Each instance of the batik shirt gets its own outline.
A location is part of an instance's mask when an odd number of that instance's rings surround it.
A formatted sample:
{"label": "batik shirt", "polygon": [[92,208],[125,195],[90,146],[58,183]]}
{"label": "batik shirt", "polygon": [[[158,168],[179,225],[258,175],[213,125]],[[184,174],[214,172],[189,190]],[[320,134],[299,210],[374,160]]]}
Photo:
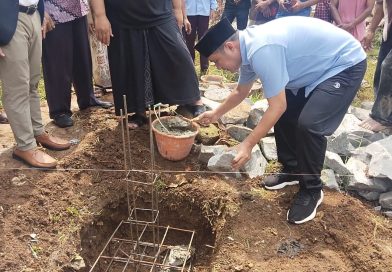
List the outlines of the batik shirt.
{"label": "batik shirt", "polygon": [[71,21],[84,16],[88,14],[89,10],[88,0],[45,0],[45,10],[51,17],[56,23],[63,23]]}
{"label": "batik shirt", "polygon": [[319,1],[317,5],[316,5],[314,17],[328,22],[332,22],[332,18],[330,8],[330,0],[323,0]]}

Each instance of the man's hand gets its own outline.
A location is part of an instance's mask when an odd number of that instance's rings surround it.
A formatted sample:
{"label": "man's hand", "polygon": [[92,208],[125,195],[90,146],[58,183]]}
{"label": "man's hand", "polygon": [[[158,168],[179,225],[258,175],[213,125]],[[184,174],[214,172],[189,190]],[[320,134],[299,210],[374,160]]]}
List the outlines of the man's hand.
{"label": "man's hand", "polygon": [[186,34],[190,35],[188,34],[190,34],[192,29],[191,26],[190,22],[189,22],[188,18],[184,18],[184,26]]}
{"label": "man's hand", "polygon": [[184,24],[184,20],[182,11],[180,10],[182,9],[177,9],[179,10],[173,10],[174,15],[176,19],[179,29],[181,30]]}
{"label": "man's hand", "polygon": [[292,6],[290,10],[291,12],[295,13],[300,11],[304,9],[305,7],[303,3],[303,2],[300,1],[296,1]]}
{"label": "man's hand", "polygon": [[285,0],[278,0],[278,1],[280,8],[281,9],[287,12],[289,11],[284,4]]}
{"label": "man's hand", "polygon": [[270,17],[271,17],[271,9],[268,7],[266,7],[262,12],[263,16],[267,18]]}
{"label": "man's hand", "polygon": [[365,37],[363,38],[361,42],[364,49],[364,50],[368,51],[372,49],[372,42],[374,38],[375,32],[368,30],[367,29]]}
{"label": "man's hand", "polygon": [[207,111],[202,114],[192,120],[198,123],[203,126],[207,126],[211,124],[212,123],[216,122],[219,118],[219,116],[214,112],[216,111]]}
{"label": "man's hand", "polygon": [[237,154],[233,160],[232,161],[232,166],[233,170],[238,170],[251,158],[251,154],[253,146],[250,145],[245,141],[234,147],[234,148],[237,152]]}
{"label": "man's hand", "polygon": [[349,32],[353,29],[355,25],[352,23],[343,23],[337,26]]}
{"label": "man's hand", "polygon": [[5,55],[0,46],[0,57],[5,57]]}
{"label": "man's hand", "polygon": [[101,16],[97,16],[94,18],[95,30],[96,36],[99,41],[108,46],[109,46],[110,42],[110,38],[113,37],[111,25],[109,21],[106,16],[107,15],[99,15]]}
{"label": "man's hand", "polygon": [[45,12],[43,22],[41,28],[42,34],[42,38],[45,39],[46,37],[46,33],[54,29],[55,28],[55,24],[51,17],[50,16],[47,12]]}

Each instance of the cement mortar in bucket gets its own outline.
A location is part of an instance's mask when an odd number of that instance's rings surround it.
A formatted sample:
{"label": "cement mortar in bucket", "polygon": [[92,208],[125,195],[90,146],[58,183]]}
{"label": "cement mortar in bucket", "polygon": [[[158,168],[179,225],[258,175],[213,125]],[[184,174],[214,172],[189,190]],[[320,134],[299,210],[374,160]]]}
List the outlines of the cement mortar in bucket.
{"label": "cement mortar in bucket", "polygon": [[187,157],[190,152],[196,136],[199,131],[199,125],[194,122],[189,121],[177,116],[165,116],[157,119],[152,122],[152,129],[154,133],[157,144],[158,150],[162,157],[172,161],[176,161],[181,160]]}

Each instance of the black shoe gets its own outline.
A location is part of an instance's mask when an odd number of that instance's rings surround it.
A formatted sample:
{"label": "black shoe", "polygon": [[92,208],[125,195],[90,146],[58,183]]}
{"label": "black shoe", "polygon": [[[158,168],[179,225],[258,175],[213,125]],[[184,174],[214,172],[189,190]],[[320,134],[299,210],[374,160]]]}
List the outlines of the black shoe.
{"label": "black shoe", "polygon": [[272,175],[265,178],[261,184],[262,187],[263,185],[266,189],[271,190],[276,190],[284,188],[286,186],[299,184],[298,178],[299,176],[287,174],[280,174],[278,175]]}
{"label": "black shoe", "polygon": [[100,107],[106,109],[111,109],[109,108],[113,107],[113,103],[111,102],[104,101],[97,99],[96,98],[94,102],[90,104],[90,107]]}
{"label": "black shoe", "polygon": [[53,120],[53,121],[58,127],[62,128],[69,127],[73,126],[73,121],[71,117],[67,114],[59,114],[61,115],[56,115]]}
{"label": "black shoe", "polygon": [[198,116],[206,111],[206,109],[204,105],[193,105],[187,104],[185,105],[181,105],[177,107],[176,112],[188,118],[194,118]]}
{"label": "black shoe", "polygon": [[316,216],[317,207],[322,203],[324,194],[322,190],[309,190],[301,188],[294,198],[294,201],[291,207],[287,213],[287,220],[291,223],[297,224],[301,224],[311,220]]}

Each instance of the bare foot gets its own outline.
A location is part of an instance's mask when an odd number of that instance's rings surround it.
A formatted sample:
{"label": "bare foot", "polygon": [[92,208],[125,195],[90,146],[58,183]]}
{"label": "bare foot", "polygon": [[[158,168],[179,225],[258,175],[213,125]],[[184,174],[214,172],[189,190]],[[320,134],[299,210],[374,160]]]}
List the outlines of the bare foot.
{"label": "bare foot", "polygon": [[387,128],[387,127],[378,122],[373,119],[369,117],[369,118],[363,121],[360,125],[362,127],[366,129],[370,130],[374,132],[378,132],[383,130]]}

